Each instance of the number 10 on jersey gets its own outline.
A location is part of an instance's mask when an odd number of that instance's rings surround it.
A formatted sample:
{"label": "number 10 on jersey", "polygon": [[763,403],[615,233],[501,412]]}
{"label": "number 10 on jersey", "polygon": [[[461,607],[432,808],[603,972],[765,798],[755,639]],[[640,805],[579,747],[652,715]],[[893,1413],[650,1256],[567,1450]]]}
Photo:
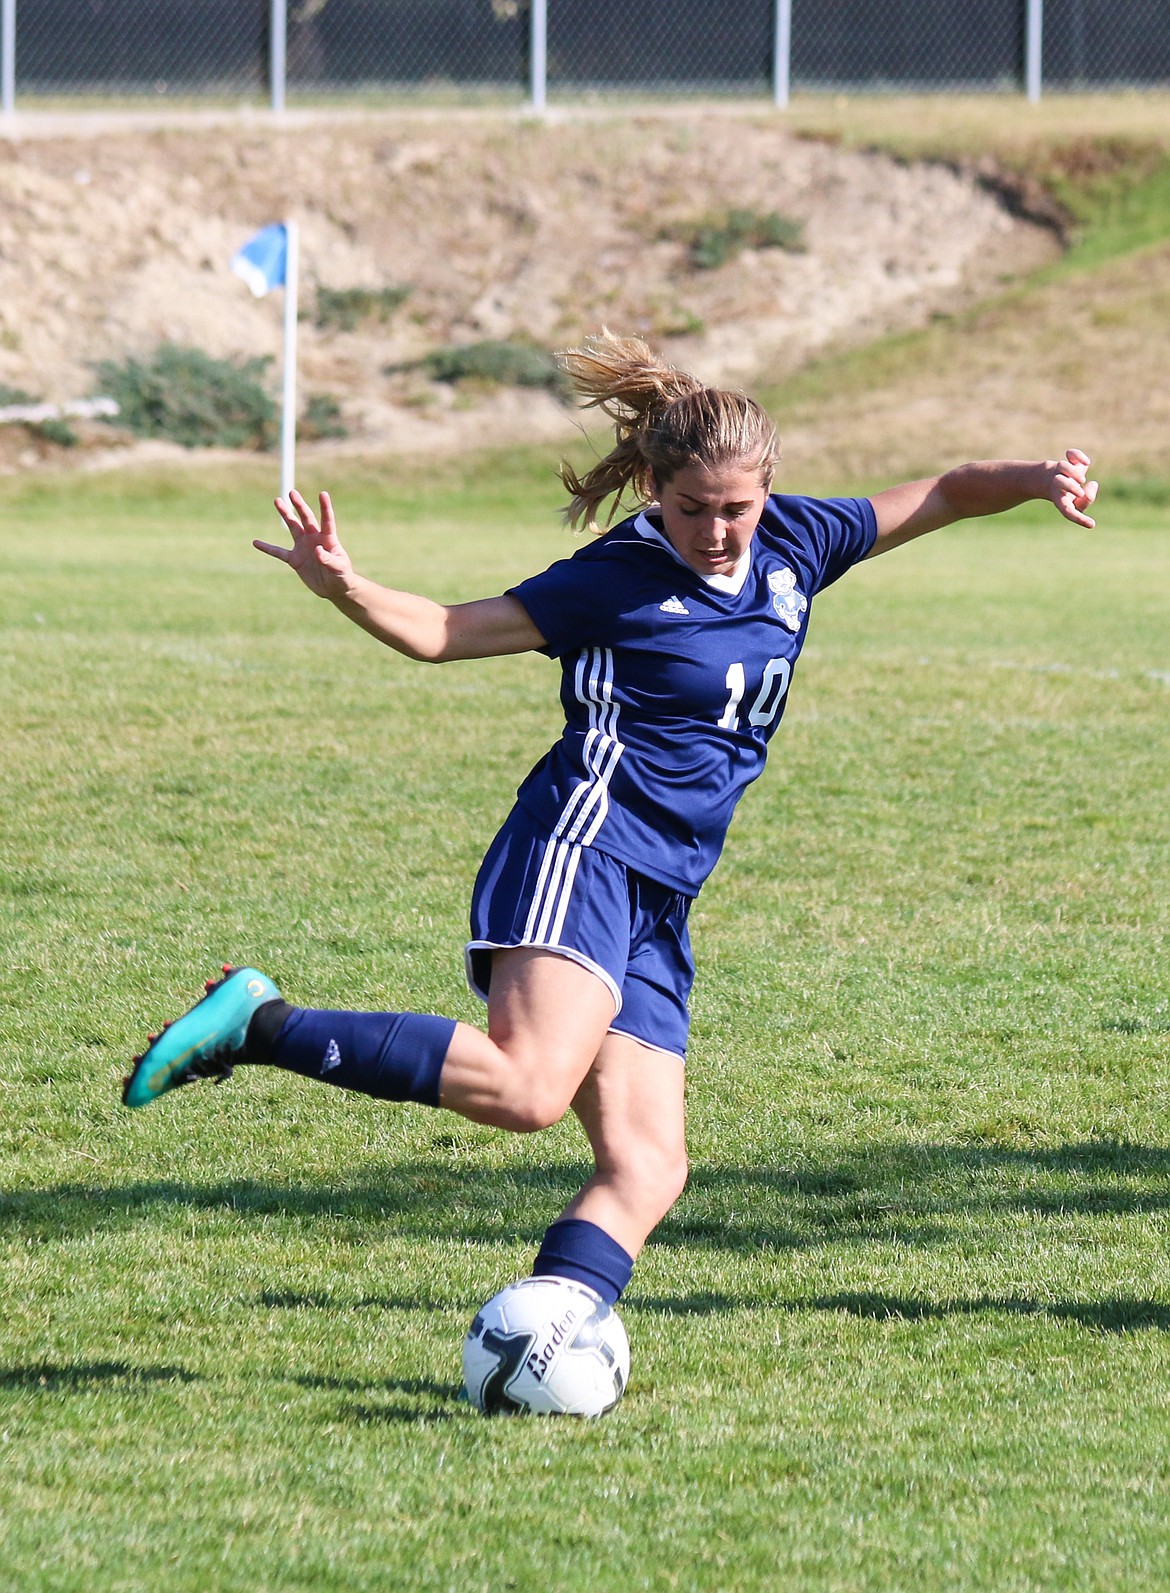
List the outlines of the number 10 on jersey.
{"label": "number 10 on jersey", "polygon": [[[789,686],[792,667],[786,658],[776,658],[769,661],[764,671],[761,687],[747,715],[747,723],[754,727],[769,726],[774,722]],[[742,662],[734,662],[728,667],[725,683],[729,692],[729,697],[718,723],[719,727],[731,730],[739,729],[740,720],[739,709],[747,690],[745,670]]]}

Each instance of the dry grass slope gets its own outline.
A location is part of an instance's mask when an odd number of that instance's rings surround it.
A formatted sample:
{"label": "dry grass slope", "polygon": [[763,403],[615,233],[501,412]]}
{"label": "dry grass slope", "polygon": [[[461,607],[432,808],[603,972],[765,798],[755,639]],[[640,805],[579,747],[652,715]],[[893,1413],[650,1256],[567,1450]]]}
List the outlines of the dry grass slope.
{"label": "dry grass slope", "polygon": [[[1005,272],[1020,273],[1050,256],[1053,245],[1043,230],[1011,218],[969,175],[792,135],[776,116],[706,117],[698,111],[686,117],[614,117],[546,126],[488,117],[439,127],[385,114],[339,125],[110,131],[99,138],[40,137],[0,145],[0,382],[61,399],[90,391],[95,361],[147,355],[160,340],[189,344],[220,357],[279,354],[280,296],[257,306],[226,269],[233,250],[257,225],[290,212],[301,216],[305,278],[301,368],[307,389],[337,396],[365,445],[414,450],[536,435],[568,436],[566,416],[548,396],[453,391],[410,366],[447,342],[526,338],[545,345],[573,341],[604,322],[647,334],[713,380],[747,381],[795,369],[816,350],[912,325],[981,295]],[[695,226],[734,210],[789,218],[800,226],[804,250],[746,247],[714,270],[696,269],[686,239]],[[334,291],[409,288],[399,307],[347,329],[312,316],[316,286]]]}
{"label": "dry grass slope", "polygon": [[842,359],[768,395],[783,423],[786,470],[799,481],[906,479],[935,470],[942,461],[971,457],[1049,457],[1073,443],[1090,449],[1103,475],[1159,478],[1170,472],[1170,389],[1166,381],[1166,331],[1170,323],[1170,245],[1121,258],[1092,273],[1066,276],[1029,292],[1010,294],[956,322],[940,321],[919,338],[896,340],[851,362]]}
{"label": "dry grass slope", "polygon": [[[782,420],[790,481],[807,486],[905,476],[971,453],[1048,453],[1078,438],[1113,476],[1166,477],[1166,396],[1162,371],[1168,314],[1165,268],[1170,226],[1170,122],[1165,95],[1081,99],[804,99],[784,118],[753,107],[667,107],[655,112],[564,112],[544,126],[503,114],[301,114],[285,124],[187,116],[181,126],[145,128],[140,118],[26,120],[24,136],[0,146],[0,383],[63,397],[90,389],[92,363],[178,340],[220,355],[276,355],[280,303],[255,304],[224,268],[235,245],[258,222],[294,209],[304,221],[308,312],[317,284],[336,293],[410,288],[393,311],[351,326],[302,324],[304,388],[339,400],[355,451],[417,455],[529,439],[562,446],[573,437],[572,418],[550,393],[433,381],[415,362],[436,347],[494,337],[570,342],[604,322],[642,332],[707,377],[761,388]],[[688,264],[687,227],[733,208],[789,216],[802,225],[805,252],[749,248],[714,271]],[[0,430],[0,471],[66,458],[49,440]],[[1161,174],[1163,197],[1146,195],[1142,228],[1109,240],[1109,208]],[[1074,248],[1059,267],[1054,223]],[[1009,206],[1050,222],[1045,227],[1008,215]],[[135,460],[166,445],[122,450]]]}

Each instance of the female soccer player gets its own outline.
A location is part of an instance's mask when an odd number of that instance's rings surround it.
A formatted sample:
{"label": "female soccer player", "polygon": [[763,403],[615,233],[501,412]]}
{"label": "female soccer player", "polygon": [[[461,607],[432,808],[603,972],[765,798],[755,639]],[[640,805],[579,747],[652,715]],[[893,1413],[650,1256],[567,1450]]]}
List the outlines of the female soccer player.
{"label": "female soccer player", "polygon": [[582,478],[562,465],[570,523],[597,531],[597,510],[631,488],[643,508],[573,554],[501,595],[449,607],[360,577],[340,543],[330,498],[322,493],[319,517],[298,493],[276,503],[293,545],[255,544],[381,642],[418,661],[441,662],[538,650],[560,661],[564,734],[520,786],[517,804],[488,850],[474,887],[466,974],[487,1005],[487,1031],[420,1013],[337,1012],[292,1007],[257,969],[229,969],[208,995],[153,1042],[124,1086],[125,1104],[136,1107],[199,1077],[225,1077],[236,1063],[269,1064],[384,1099],[421,1101],[512,1132],[539,1131],[573,1109],[590,1140],[596,1170],[546,1234],[533,1271],[578,1279],[613,1303],[627,1284],[636,1254],[686,1183],[683,1069],[693,968],[687,930],[688,909],[715,863],[739,795],[763,770],[767,744],[782,716],[814,596],[857,562],[965,517],[994,514],[1031,499],[1048,499],[1072,523],[1092,527],[1088,456],[1072,448],[1061,461],[975,463],[857,500],[769,495],[779,450],[774,425],[750,398],[709,387],[658,360],[644,343],[606,333],[562,358],[577,393],[616,422],[616,446]]}

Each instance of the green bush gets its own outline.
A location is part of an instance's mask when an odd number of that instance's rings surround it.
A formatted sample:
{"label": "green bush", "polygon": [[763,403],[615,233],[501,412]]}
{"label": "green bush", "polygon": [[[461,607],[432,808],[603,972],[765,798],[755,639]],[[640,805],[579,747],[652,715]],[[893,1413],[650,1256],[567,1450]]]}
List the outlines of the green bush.
{"label": "green bush", "polygon": [[27,431],[43,440],[61,447],[70,448],[77,446],[80,440],[79,435],[67,419],[58,418],[30,424]]}
{"label": "green bush", "polygon": [[446,382],[469,380],[496,385],[546,388],[552,391],[562,391],[564,386],[563,376],[551,354],[535,345],[505,341],[483,341],[468,345],[452,346],[434,351],[421,361],[422,368],[435,379]]}
{"label": "green bush", "polygon": [[101,390],[114,398],[120,406],[119,424],[141,436],[170,439],[189,447],[268,448],[275,436],[275,404],[259,382],[269,363],[269,359],[219,360],[197,349],[162,343],[147,360],[104,361],[96,368]]}
{"label": "green bush", "polygon": [[748,209],[731,209],[724,216],[710,218],[668,229],[664,235],[685,243],[688,247],[689,264],[696,270],[713,270],[734,258],[746,248],[781,248],[791,252],[804,252],[803,224],[776,212],[761,214]]}
{"label": "green bush", "polygon": [[360,323],[372,321],[386,322],[392,314],[410,295],[412,289],[407,285],[389,286],[378,289],[353,288],[335,289],[318,284],[316,291],[315,324],[320,328],[331,328],[344,331],[354,331]]}
{"label": "green bush", "polygon": [[343,422],[338,402],[333,396],[317,394],[309,397],[299,423],[299,433],[302,440],[311,441],[346,437],[349,431]]}
{"label": "green bush", "polygon": [[[25,422],[25,429],[30,437],[68,448],[76,446],[80,440],[75,428],[65,419],[51,419],[40,422]],[[0,408],[40,404],[41,399],[26,390],[0,383]]]}

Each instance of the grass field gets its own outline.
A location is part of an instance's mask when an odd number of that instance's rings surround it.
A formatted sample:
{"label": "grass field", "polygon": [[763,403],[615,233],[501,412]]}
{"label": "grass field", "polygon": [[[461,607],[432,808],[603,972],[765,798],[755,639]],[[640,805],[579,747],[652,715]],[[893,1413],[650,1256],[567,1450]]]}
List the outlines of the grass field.
{"label": "grass field", "polygon": [[[635,1355],[627,1400],[601,1424],[487,1421],[459,1401],[459,1340],[478,1302],[527,1266],[545,1224],[586,1172],[584,1139],[570,1124],[527,1141],[260,1072],[129,1115],[117,1103],[126,1058],[229,957],[267,967],[295,1001],[420,1007],[475,1018],[459,969],[466,899],[479,852],[524,771],[556,732],[554,667],[534,657],[429,670],[383,653],[247,546],[267,526],[265,474],[235,471],[0,485],[0,653],[5,684],[0,948],[5,1322],[0,1360],[0,1586],[23,1590],[504,1588],[1162,1590],[1170,1577],[1170,1154],[1167,791],[1170,559],[1165,510],[1126,501],[1088,535],[1037,511],[949,532],[859,570],[821,600],[768,776],[748,796],[694,923],[699,969],[689,1087],[693,1182],[642,1258],[623,1308]],[[333,477],[352,552],[368,573],[455,598],[495,590],[563,550],[548,459],[514,456],[414,475],[354,467]]]}

